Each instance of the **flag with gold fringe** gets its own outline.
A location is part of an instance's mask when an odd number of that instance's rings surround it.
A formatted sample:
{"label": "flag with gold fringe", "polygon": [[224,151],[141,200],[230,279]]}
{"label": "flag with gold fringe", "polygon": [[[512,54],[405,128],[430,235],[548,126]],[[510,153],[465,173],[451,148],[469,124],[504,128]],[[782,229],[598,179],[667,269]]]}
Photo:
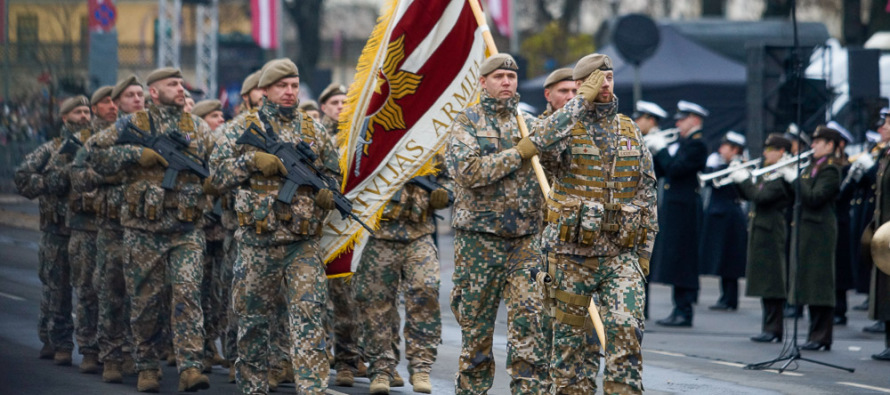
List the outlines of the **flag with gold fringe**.
{"label": "flag with gold fringe", "polygon": [[[457,113],[475,99],[479,76],[479,66],[484,58],[485,47],[480,27],[467,0],[391,0],[386,3],[359,60],[354,81],[349,89],[346,105],[340,116],[340,131],[338,137],[341,153],[342,191],[353,204],[353,212],[373,228],[377,228],[384,206],[408,179],[433,172],[435,154],[444,148],[448,129]],[[333,216],[325,225],[321,245],[329,277],[345,276],[354,271],[368,235],[356,221]]]}

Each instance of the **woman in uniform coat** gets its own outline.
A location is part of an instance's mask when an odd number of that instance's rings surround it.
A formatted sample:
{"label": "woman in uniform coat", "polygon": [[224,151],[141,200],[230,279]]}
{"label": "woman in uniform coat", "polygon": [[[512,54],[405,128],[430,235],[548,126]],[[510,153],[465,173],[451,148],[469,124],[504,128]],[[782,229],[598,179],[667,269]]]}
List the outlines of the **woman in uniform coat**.
{"label": "woman in uniform coat", "polygon": [[[786,272],[785,268],[786,256],[786,236],[787,224],[785,212],[793,200],[793,192],[791,187],[785,180],[781,171],[773,171],[753,181],[748,170],[742,169],[733,173],[731,177],[738,187],[742,198],[751,203],[747,251],[746,286],[746,296],[761,297],[763,313],[762,333],[750,339],[756,342],[783,341],[783,309],[786,299]],[[791,142],[780,134],[775,133],[769,135],[765,143],[761,165],[765,167],[774,164],[783,159],[790,158],[787,153],[791,148]]]}
{"label": "woman in uniform coat", "polygon": [[[871,283],[869,297],[869,318],[878,321],[884,322],[886,328],[890,322],[890,274],[879,270],[876,265],[872,269]],[[890,150],[884,149],[879,154],[876,190],[875,229],[880,225],[890,221]],[[874,360],[890,361],[890,331],[885,330],[885,351],[871,356]],[[879,130],[882,136],[890,135],[890,117],[886,112],[882,112],[883,116],[883,123]]]}

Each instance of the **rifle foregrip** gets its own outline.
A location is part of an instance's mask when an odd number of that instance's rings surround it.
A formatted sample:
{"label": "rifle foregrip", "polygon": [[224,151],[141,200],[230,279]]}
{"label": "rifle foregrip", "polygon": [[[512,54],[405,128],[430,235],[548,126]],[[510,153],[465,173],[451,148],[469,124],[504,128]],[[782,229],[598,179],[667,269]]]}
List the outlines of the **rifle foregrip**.
{"label": "rifle foregrip", "polygon": [[297,190],[298,185],[289,179],[285,179],[284,183],[278,193],[277,200],[287,204],[292,204],[294,196]]}
{"label": "rifle foregrip", "polygon": [[176,179],[179,171],[168,167],[165,172],[164,177],[162,183],[162,188],[168,190],[173,190],[175,185]]}

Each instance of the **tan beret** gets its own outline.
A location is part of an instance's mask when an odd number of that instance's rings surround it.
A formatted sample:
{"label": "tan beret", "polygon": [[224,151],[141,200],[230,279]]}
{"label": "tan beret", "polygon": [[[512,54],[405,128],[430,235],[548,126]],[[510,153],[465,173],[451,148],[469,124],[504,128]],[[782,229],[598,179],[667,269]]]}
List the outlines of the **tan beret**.
{"label": "tan beret", "polygon": [[85,106],[89,108],[90,102],[87,96],[79,95],[74,97],[69,98],[63,101],[60,107],[60,114],[64,115],[70,112],[76,108],[81,106]]}
{"label": "tan beret", "polygon": [[259,79],[261,75],[262,71],[258,70],[249,75],[245,78],[242,84],[240,95],[244,96],[249,94],[251,90],[258,88]]}
{"label": "tan beret", "polygon": [[338,95],[343,95],[347,94],[346,87],[340,84],[332,83],[322,91],[318,98],[319,103],[324,104],[332,97]]}
{"label": "tan beret", "polygon": [[499,69],[518,71],[517,63],[511,55],[504,53],[499,53],[491,56],[484,61],[480,67],[480,74],[485,76]]}
{"label": "tan beret", "polygon": [[301,102],[298,108],[299,110],[304,111],[309,111],[313,110],[318,111],[319,109],[318,103],[312,100],[307,100],[302,102]]}
{"label": "tan beret", "polygon": [[191,113],[197,116],[202,118],[207,115],[215,111],[222,111],[222,104],[219,100],[213,99],[209,99],[207,100],[203,100],[197,103],[192,109]]}
{"label": "tan beret", "polygon": [[106,97],[110,96],[114,87],[109,85],[110,86],[103,86],[97,89],[92,95],[90,99],[91,105],[95,105]]}
{"label": "tan beret", "polygon": [[546,79],[543,86],[546,89],[555,84],[559,82],[566,81],[572,81],[572,68],[559,68],[561,69],[554,70]]}
{"label": "tan beret", "polygon": [[258,86],[260,88],[265,88],[283,78],[292,77],[299,77],[298,69],[294,62],[287,58],[280,58],[268,62],[263,66],[261,75],[259,79]]}
{"label": "tan beret", "polygon": [[612,61],[607,55],[594,53],[581,58],[576,64],[572,72],[572,78],[575,80],[581,80],[587,78],[593,71],[598,69],[603,71],[612,70]]}
{"label": "tan beret", "polygon": [[147,78],[146,84],[150,85],[158,81],[169,78],[182,78],[182,74],[180,70],[176,68],[169,67],[165,67],[154,70],[150,73]]}
{"label": "tan beret", "polygon": [[116,100],[122,93],[126,88],[130,86],[135,85],[142,87],[142,83],[141,82],[136,75],[132,74],[130,76],[123,79],[119,81],[114,87],[112,91],[111,96],[112,100]]}

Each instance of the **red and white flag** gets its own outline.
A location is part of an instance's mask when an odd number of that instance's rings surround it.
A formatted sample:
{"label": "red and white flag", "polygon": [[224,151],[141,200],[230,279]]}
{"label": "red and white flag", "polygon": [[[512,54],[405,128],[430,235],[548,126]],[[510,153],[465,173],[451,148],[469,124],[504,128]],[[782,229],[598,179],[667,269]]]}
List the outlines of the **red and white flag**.
{"label": "red and white flag", "polygon": [[279,44],[277,20],[278,22],[278,0],[251,0],[251,10],[252,36],[256,44],[264,49],[277,49]]}
{"label": "red and white flag", "polygon": [[513,5],[511,0],[488,0],[488,12],[490,15],[500,34],[505,37],[512,37],[512,28],[511,23],[512,23],[510,10]]}
{"label": "red and white flag", "polygon": [[[353,204],[353,212],[372,227],[376,228],[383,209],[390,199],[410,178],[432,172],[434,156],[444,148],[449,127],[457,113],[476,99],[480,65],[485,55],[481,29],[467,0],[390,0],[384,7],[378,22],[359,60],[354,81],[349,90],[346,104],[340,118],[341,171],[344,177],[343,192]],[[347,275],[355,270],[367,235],[358,224],[335,215],[326,225],[321,243],[329,277]]]}

